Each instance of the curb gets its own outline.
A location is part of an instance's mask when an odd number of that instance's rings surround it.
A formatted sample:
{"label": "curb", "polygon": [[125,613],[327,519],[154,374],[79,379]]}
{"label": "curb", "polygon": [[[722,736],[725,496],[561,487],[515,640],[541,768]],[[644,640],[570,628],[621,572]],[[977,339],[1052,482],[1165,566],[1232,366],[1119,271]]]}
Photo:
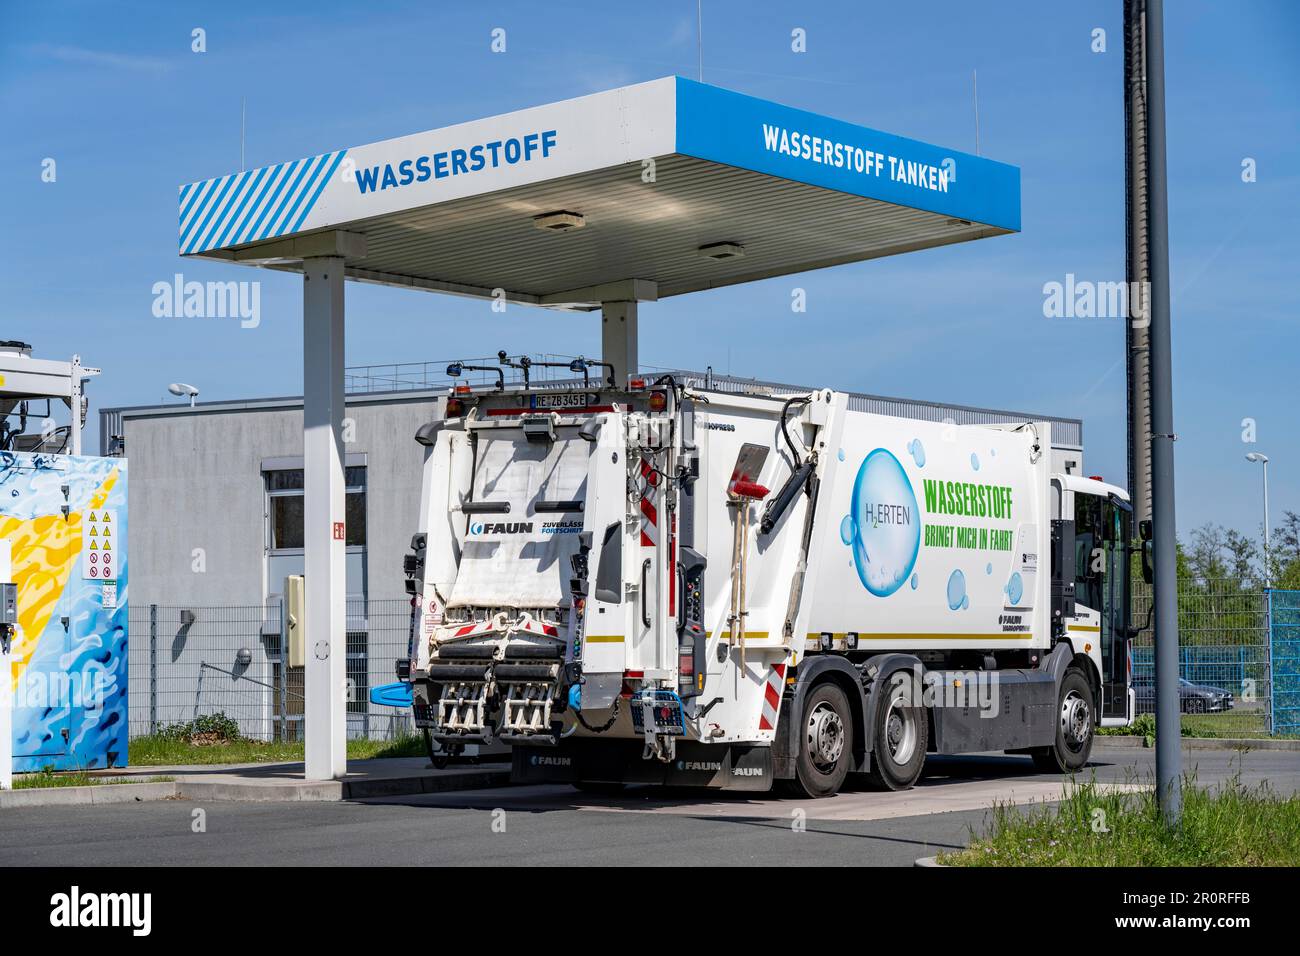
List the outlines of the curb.
{"label": "curb", "polygon": [[0,791],[0,809],[37,806],[59,806],[102,805],[171,799],[177,796],[177,784],[173,782],[101,785],[54,788],[40,788]]}
{"label": "curb", "polygon": [[[1242,748],[1259,750],[1300,751],[1300,739],[1274,738],[1181,738],[1183,749],[1222,750],[1237,750]],[[1099,736],[1095,738],[1096,745],[1148,749],[1145,738],[1134,736]]]}
{"label": "curb", "polygon": [[913,865],[916,868],[949,868],[944,864],[937,863],[937,856],[929,856],[916,859]]}
{"label": "curb", "polygon": [[464,773],[388,778],[375,780],[307,781],[290,785],[272,785],[232,782],[211,782],[183,779],[161,783],[119,784],[56,788],[42,788],[0,791],[0,809],[20,807],[98,805],[174,799],[199,800],[226,800],[248,802],[326,802],[495,788],[510,785],[510,771],[506,769],[468,771]]}

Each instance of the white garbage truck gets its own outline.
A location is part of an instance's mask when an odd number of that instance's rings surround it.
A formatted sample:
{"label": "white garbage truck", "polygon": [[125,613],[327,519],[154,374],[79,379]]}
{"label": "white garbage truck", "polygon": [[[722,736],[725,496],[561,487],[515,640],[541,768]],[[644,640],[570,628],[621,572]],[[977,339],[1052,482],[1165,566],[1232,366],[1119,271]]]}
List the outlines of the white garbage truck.
{"label": "white garbage truck", "polygon": [[452,388],[415,438],[426,448],[419,527],[404,565],[412,609],[409,678],[416,722],[444,754],[495,742],[511,747],[514,780],[563,781],[591,789],[650,783],[764,791],[775,785],[813,797],[833,795],[853,772],[890,791],[913,786],[929,753],[1006,752],[1028,754],[1041,768],[1070,773],[1086,764],[1098,725],[1128,723],[1134,710],[1129,684],[1131,511],[1124,489],[1077,475],[1052,472],[1048,422],[1027,420],[977,426],[876,414],[853,394],[832,390],[723,389],[684,375],[636,376],[616,385],[599,365],[577,359],[574,383]]}

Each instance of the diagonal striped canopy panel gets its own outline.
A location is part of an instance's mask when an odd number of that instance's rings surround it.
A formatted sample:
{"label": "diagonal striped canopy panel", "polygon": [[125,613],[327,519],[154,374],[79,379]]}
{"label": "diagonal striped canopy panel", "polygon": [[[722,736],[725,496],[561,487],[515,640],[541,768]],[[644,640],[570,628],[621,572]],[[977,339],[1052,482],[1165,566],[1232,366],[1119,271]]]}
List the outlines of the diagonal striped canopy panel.
{"label": "diagonal striped canopy panel", "polygon": [[182,186],[180,196],[180,251],[187,255],[230,246],[240,246],[276,238],[297,232],[310,214],[331,176],[335,174],[347,149]]}

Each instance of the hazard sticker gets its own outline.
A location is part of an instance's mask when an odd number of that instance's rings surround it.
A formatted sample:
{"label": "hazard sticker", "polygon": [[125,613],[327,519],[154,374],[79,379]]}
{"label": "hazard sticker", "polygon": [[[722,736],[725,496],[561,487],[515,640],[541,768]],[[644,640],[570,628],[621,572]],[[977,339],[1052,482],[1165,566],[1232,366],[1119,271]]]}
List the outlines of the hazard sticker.
{"label": "hazard sticker", "polygon": [[91,509],[84,514],[82,524],[83,578],[108,581],[115,581],[118,575],[117,570],[125,555],[124,539],[120,533],[118,515],[116,509],[98,508]]}

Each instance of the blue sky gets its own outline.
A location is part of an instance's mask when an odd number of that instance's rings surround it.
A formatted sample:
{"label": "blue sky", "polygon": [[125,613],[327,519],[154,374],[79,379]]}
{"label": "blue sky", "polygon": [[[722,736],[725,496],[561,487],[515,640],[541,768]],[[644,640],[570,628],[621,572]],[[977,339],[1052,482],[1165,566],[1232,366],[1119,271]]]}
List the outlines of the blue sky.
{"label": "blue sky", "polygon": [[[0,2],[0,211],[0,337],[26,340],[45,358],[77,352],[106,373],[92,384],[92,406],[159,402],[169,381],[195,382],[204,400],[295,393],[301,386],[301,279],[262,271],[262,323],[254,330],[230,320],[154,318],[151,287],[179,271],[196,280],[250,278],[246,269],[177,258],[175,188],[240,167],[240,97],[247,100],[246,165],[253,167],[458,122],[670,74],[697,76],[696,3],[671,0],[652,5],[585,2],[443,4],[315,3],[304,14],[264,3],[50,3]],[[704,81],[965,151],[976,147],[970,71],[978,71],[981,152],[1022,169],[1023,232],[1015,235],[667,300],[642,307],[642,360],[926,399],[1084,417],[1087,471],[1123,483],[1125,414],[1122,322],[1115,319],[1044,319],[1042,285],[1066,276],[1113,282],[1124,277],[1121,0],[1069,3],[762,3],[704,0]],[[1300,6],[1286,0],[1230,4],[1176,0],[1167,5],[1168,115],[1179,531],[1210,521],[1259,532],[1259,474],[1243,457],[1250,449],[1269,453],[1273,516],[1300,508],[1300,338],[1296,225],[1300,211]],[[348,365],[452,358],[496,352],[599,353],[595,319],[512,308],[501,316],[470,300],[349,285]],[[807,291],[808,314],[791,326],[790,289]],[[1241,421],[1257,421],[1258,444],[1243,445]],[[506,29],[507,53],[490,52],[490,32]],[[207,31],[207,53],[190,52],[194,27]],[[1096,26],[1107,30],[1107,53],[1089,49]],[[807,53],[791,52],[790,32],[805,29]],[[44,158],[57,161],[57,182],[40,181]],[[1240,180],[1245,157],[1257,161],[1258,181]],[[735,343],[737,321],[752,334]]]}

